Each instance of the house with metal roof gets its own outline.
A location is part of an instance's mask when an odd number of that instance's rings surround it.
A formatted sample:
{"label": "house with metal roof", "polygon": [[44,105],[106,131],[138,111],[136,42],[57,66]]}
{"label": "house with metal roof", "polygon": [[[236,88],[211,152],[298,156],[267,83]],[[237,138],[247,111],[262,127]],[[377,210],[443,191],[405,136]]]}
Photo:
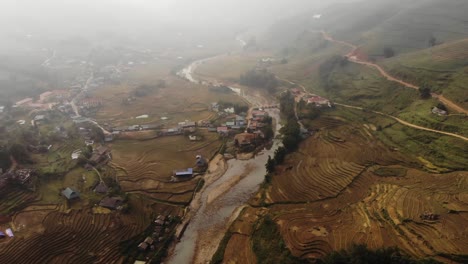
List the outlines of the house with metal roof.
{"label": "house with metal roof", "polygon": [[66,188],[66,189],[62,191],[62,195],[66,197],[69,200],[78,199],[80,196],[80,194],[76,191],[72,189],[69,187]]}
{"label": "house with metal roof", "polygon": [[178,177],[191,177],[193,174],[193,168],[188,168],[184,170],[178,170],[174,171],[174,175]]}

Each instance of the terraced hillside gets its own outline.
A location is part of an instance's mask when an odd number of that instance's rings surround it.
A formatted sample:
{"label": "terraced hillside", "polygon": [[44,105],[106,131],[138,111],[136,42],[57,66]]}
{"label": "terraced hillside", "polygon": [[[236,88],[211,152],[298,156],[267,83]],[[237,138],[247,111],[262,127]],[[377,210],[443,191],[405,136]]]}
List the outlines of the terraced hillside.
{"label": "terraced hillside", "polygon": [[329,123],[334,126],[337,122],[339,126],[332,129],[324,129],[302,144],[300,151],[289,156],[284,166],[288,166],[289,170],[284,171],[273,177],[272,185],[267,195],[266,203],[310,201],[336,197],[351,184],[370,166],[375,164],[386,165],[405,162],[404,156],[396,152],[392,152],[382,144],[374,140],[364,128],[350,125],[337,120]]}
{"label": "terraced hillside", "polygon": [[[444,262],[452,260],[460,262],[468,250],[466,242],[468,217],[468,172],[462,171],[440,174],[434,174],[424,170],[421,163],[417,159],[402,153],[396,148],[391,149],[375,138],[376,132],[368,125],[351,124],[339,117],[324,116],[312,122],[314,129],[320,130],[304,141],[297,152],[289,155],[283,165],[277,167],[270,184],[261,189],[232,225],[216,257],[223,255],[225,260],[232,258],[242,263],[262,263],[268,251],[279,245],[284,245],[275,259],[279,263],[301,263],[304,259],[311,260],[323,257],[333,251],[350,248],[354,244],[367,244],[369,248],[377,249],[383,247],[397,246],[410,255],[419,258],[431,257]],[[269,237],[264,234],[265,222],[273,220],[279,231],[277,236]],[[272,242],[264,244],[260,243],[267,237]]]}
{"label": "terraced hillside", "polygon": [[403,79],[419,85],[425,85],[431,88],[432,91],[440,93],[464,108],[468,108],[468,96],[465,85],[468,80],[466,72],[468,71],[466,60],[468,57],[468,39],[464,39],[452,42],[449,42],[416,52],[405,54],[391,59],[384,62],[383,65],[390,73]]}
{"label": "terraced hillside", "polygon": [[[155,213],[179,215],[179,208],[150,202],[140,199],[131,202],[134,213],[130,214],[111,213],[107,214],[95,214],[89,209],[65,211],[61,206],[51,205],[31,206],[22,211],[15,214],[12,222],[15,227],[15,239],[4,240],[0,245],[0,263],[122,263],[124,256],[120,243],[132,238],[145,230],[152,220],[151,216]],[[137,241],[133,248],[137,247]]]}
{"label": "terraced hillside", "polygon": [[199,179],[195,178],[188,181],[178,182],[171,182],[171,178],[173,171],[195,166],[195,155],[201,155],[209,160],[218,150],[221,144],[216,133],[211,133],[204,131],[203,133],[204,140],[192,142],[187,138],[183,136],[169,136],[146,141],[120,141],[113,144],[113,158],[112,165],[117,173],[118,179],[123,191],[133,193],[142,193],[158,200],[167,201],[178,204],[185,204],[189,202],[198,183]]}
{"label": "terraced hillside", "polygon": [[[372,248],[378,248],[384,246],[398,246],[410,254],[417,257],[437,256],[441,254],[463,255],[468,249],[464,242],[467,232],[466,228],[459,228],[466,226],[468,204],[465,198],[467,186],[468,173],[455,173],[444,175],[432,175],[414,170],[409,170],[406,177],[402,178],[391,177],[387,179],[378,178],[370,172],[365,173],[359,180],[349,186],[348,190],[336,199],[332,199],[307,205],[276,206],[272,207],[271,211],[280,227],[284,239],[294,255],[306,258],[314,258],[323,256],[333,250],[346,249],[354,243],[365,243]],[[438,220],[427,220],[420,217],[426,213],[438,215]]]}

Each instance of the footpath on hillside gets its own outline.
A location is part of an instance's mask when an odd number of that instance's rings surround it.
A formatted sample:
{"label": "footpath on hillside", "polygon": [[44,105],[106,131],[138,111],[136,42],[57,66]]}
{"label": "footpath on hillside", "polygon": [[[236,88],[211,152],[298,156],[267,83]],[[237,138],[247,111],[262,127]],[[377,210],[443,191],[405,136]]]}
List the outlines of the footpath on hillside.
{"label": "footpath on hillside", "polygon": [[[352,44],[347,42],[336,40],[324,31],[321,31],[323,38],[331,42],[336,43],[350,47],[352,49],[349,53],[344,56],[350,61],[359,64],[374,68],[378,70],[382,76],[391,81],[396,82],[406,87],[418,90],[420,88],[415,85],[394,77],[387,73],[380,65],[367,61],[362,60],[356,55],[358,48],[358,46]],[[432,92],[432,97],[436,98],[448,107],[460,113],[468,115],[468,110],[461,107],[450,100],[441,95]]]}

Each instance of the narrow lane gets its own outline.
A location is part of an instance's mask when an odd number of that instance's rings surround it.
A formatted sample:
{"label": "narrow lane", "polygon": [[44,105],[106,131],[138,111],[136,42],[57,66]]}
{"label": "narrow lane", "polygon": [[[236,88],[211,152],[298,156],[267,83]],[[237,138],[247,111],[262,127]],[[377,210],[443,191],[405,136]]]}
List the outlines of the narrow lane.
{"label": "narrow lane", "polygon": [[[363,65],[377,69],[381,75],[385,77],[386,79],[391,81],[396,82],[406,87],[418,90],[420,88],[413,84],[409,83],[397,78],[392,76],[387,72],[379,65],[371,62],[360,60],[355,54],[358,48],[356,45],[342,41],[336,40],[324,31],[321,31],[323,38],[331,42],[336,43],[350,47],[353,50],[344,56],[351,62]],[[447,106],[451,109],[464,114],[468,115],[468,110],[467,110],[441,95],[432,92],[432,97],[436,98]]]}

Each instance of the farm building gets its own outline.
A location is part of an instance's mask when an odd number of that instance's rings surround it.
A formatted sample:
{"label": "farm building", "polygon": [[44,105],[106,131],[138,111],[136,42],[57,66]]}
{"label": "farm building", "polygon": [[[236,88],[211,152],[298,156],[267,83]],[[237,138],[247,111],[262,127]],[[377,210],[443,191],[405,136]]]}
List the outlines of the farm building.
{"label": "farm building", "polygon": [[228,121],[230,122],[226,122],[226,126],[229,127],[235,126],[237,124],[233,121]]}
{"label": "farm building", "polygon": [[66,189],[62,191],[62,195],[66,197],[68,201],[69,200],[72,200],[80,198],[80,197],[79,193],[69,187],[66,188]]}
{"label": "farm building", "polygon": [[108,158],[110,154],[110,150],[109,148],[104,146],[100,146],[94,150],[92,155],[90,159],[91,162],[98,163],[104,161]]}
{"label": "farm building", "polygon": [[307,99],[307,104],[315,104],[317,106],[330,105],[330,101],[327,99],[320,96],[315,95]]}
{"label": "farm building", "polygon": [[434,114],[436,114],[440,116],[444,116],[447,115],[447,111],[440,109],[436,107],[433,107],[431,111]]}
{"label": "farm building", "polygon": [[194,127],[196,126],[196,122],[186,121],[182,122],[179,122],[178,125],[180,128],[189,128]]}
{"label": "farm building", "polygon": [[252,112],[252,117],[255,118],[264,118],[270,115],[267,114],[269,113],[264,111],[259,110],[255,110],[253,111]]}
{"label": "farm building", "polygon": [[108,188],[102,180],[96,187],[95,186],[94,192],[99,193],[106,193],[108,192]]}
{"label": "farm building", "polygon": [[174,176],[181,177],[192,177],[193,173],[193,168],[188,168],[184,170],[178,170],[174,171]]}
{"label": "farm building", "polygon": [[145,251],[148,247],[149,245],[147,243],[143,242],[138,245],[138,249],[142,250],[140,251]]}
{"label": "farm building", "polygon": [[108,134],[105,134],[104,140],[105,142],[109,142],[113,141],[114,137],[114,134],[110,133],[106,133]]}
{"label": "farm building", "polygon": [[11,178],[14,180],[18,181],[19,183],[24,184],[28,182],[31,178],[32,174],[32,170],[30,169],[20,169],[18,170],[17,170],[13,173]]}
{"label": "farm building", "polygon": [[34,121],[38,122],[39,121],[44,121],[45,119],[45,115],[37,115],[34,117]]}
{"label": "farm building", "polygon": [[178,135],[182,134],[182,130],[178,128],[168,128],[170,129],[165,129],[161,130],[161,135],[165,136],[174,135]]}
{"label": "farm building", "polygon": [[228,127],[224,126],[223,127],[219,127],[217,128],[217,132],[220,134],[227,134],[229,132]]}
{"label": "farm building", "polygon": [[106,197],[100,201],[99,206],[114,210],[119,208],[119,207],[123,205],[123,201],[125,200],[121,197]]}
{"label": "farm building", "polygon": [[201,167],[205,167],[207,164],[207,160],[200,155],[197,155],[196,158],[196,166],[200,168]]}
{"label": "farm building", "polygon": [[154,240],[150,237],[149,236],[147,237],[146,238],[143,242],[149,244],[147,245],[152,245],[154,242]]}
{"label": "farm building", "polygon": [[249,145],[254,143],[256,138],[256,135],[252,133],[242,133],[237,135],[236,135],[234,139],[236,147],[237,146],[244,146]]}
{"label": "farm building", "polygon": [[235,111],[234,107],[232,107],[224,109],[224,112],[227,113],[232,113],[230,114],[235,113]]}

